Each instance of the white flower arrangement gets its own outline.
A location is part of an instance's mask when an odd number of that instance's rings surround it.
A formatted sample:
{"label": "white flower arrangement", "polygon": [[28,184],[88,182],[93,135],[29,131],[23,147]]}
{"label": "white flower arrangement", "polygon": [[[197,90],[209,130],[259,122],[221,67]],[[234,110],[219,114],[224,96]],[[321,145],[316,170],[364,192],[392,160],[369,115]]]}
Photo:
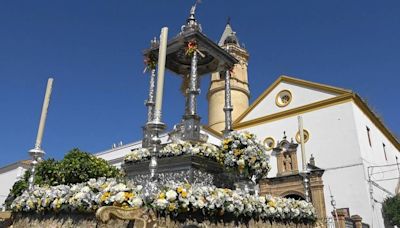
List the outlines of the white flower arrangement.
{"label": "white flower arrangement", "polygon": [[126,163],[127,162],[136,162],[144,160],[146,160],[150,159],[151,154],[149,150],[146,148],[141,148],[133,150],[131,152],[126,155],[124,159]]}
{"label": "white flower arrangement", "polygon": [[115,179],[100,178],[96,180],[92,179],[85,183],[75,184],[70,186],[66,185],[53,186],[49,187],[45,186],[42,187],[34,186],[33,193],[26,191],[24,192],[13,201],[10,207],[13,211],[18,212],[39,211],[37,212],[53,210],[54,211],[69,211],[92,212],[96,210],[100,206],[112,205],[124,207],[131,207],[138,208],[142,206],[143,202],[139,193],[143,187],[139,186],[135,186],[117,182]]}
{"label": "white flower arrangement", "polygon": [[255,135],[247,132],[232,132],[229,136],[224,139],[221,146],[222,147],[223,159],[222,158],[223,164],[227,167],[237,169],[242,175],[249,178],[258,180],[266,176],[271,168],[269,164],[269,156],[266,152],[266,148],[258,141]]}
{"label": "white flower arrangement", "polygon": [[305,201],[275,197],[269,195],[263,196],[250,195],[242,191],[219,188],[212,186],[192,185],[185,183],[171,183],[167,186],[162,187],[159,193],[155,195],[153,199],[145,202],[142,197],[142,186],[133,186],[130,182],[120,183],[113,179],[101,178],[97,180],[93,179],[84,183],[69,186],[63,185],[48,187],[41,187],[35,186],[32,192],[26,191],[12,202],[11,209],[15,212],[74,211],[94,213],[101,206],[111,205],[128,208],[141,208],[152,209],[160,215],[170,215],[175,216],[185,212],[189,215],[198,212],[207,218],[207,216],[222,216],[225,214],[230,214],[238,217],[297,222],[304,222],[308,223],[316,220],[316,213],[312,204]]}
{"label": "white flower arrangement", "polygon": [[207,186],[193,185],[181,183],[175,183],[165,187],[157,194],[157,198],[152,202],[151,207],[160,213],[167,215],[175,215],[186,212],[190,214],[196,211],[200,211],[206,216],[221,216],[228,212],[238,217],[242,216],[250,218],[259,218],[265,220],[276,219],[274,220],[287,221],[308,222],[316,220],[316,214],[315,209],[312,204],[305,201],[269,196],[271,195],[261,196],[249,195],[243,191],[218,188],[214,186]]}
{"label": "white flower arrangement", "polygon": [[[187,154],[205,157],[218,162],[226,167],[230,169],[237,170],[242,176],[256,181],[266,176],[271,168],[269,164],[269,156],[266,151],[266,149],[257,139],[255,135],[247,132],[233,132],[221,142],[221,148],[209,143],[198,143],[194,144],[189,142],[183,141],[168,144],[163,147],[158,154],[158,157],[171,157],[185,155]],[[150,159],[151,155],[149,150],[145,148],[142,148],[134,150],[125,157],[125,162],[137,162]]]}
{"label": "white flower arrangement", "polygon": [[[158,157],[162,158],[163,157],[171,157],[184,155],[188,154],[190,155],[194,155],[206,157],[215,160],[217,160],[220,154],[220,150],[217,146],[207,143],[201,143],[193,144],[188,142],[182,141],[177,142],[179,143],[171,143],[166,145],[162,148],[158,154]],[[125,156],[125,162],[137,162],[146,160],[150,160],[151,155],[150,151],[146,148],[139,148],[141,149],[136,149],[132,151],[132,152]]]}

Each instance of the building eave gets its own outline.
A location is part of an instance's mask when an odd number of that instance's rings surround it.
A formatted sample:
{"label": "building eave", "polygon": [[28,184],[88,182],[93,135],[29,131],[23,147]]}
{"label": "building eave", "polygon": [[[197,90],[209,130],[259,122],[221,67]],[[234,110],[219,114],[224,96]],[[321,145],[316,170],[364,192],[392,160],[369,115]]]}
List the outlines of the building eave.
{"label": "building eave", "polygon": [[30,165],[30,160],[21,160],[4,166],[2,167],[0,167],[0,173],[2,173],[10,171],[19,167],[21,167],[27,169]]}
{"label": "building eave", "polygon": [[313,82],[300,79],[284,75],[282,75],[269,86],[249,107],[249,108],[244,111],[234,122],[234,124],[240,123],[263,99],[271,93],[274,88],[282,82],[285,82],[298,85],[323,91],[340,95],[348,94],[352,94],[352,91],[350,90],[318,83]]}

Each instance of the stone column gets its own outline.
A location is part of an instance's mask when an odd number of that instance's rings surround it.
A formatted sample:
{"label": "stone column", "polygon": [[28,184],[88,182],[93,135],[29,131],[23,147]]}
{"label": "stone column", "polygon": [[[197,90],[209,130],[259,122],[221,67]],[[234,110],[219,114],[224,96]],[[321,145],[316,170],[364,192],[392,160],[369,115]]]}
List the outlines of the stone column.
{"label": "stone column", "polygon": [[355,228],[362,228],[362,217],[358,215],[354,215],[352,216],[351,217],[351,218],[353,221],[355,225]]}
{"label": "stone column", "polygon": [[[335,227],[338,228],[346,228],[345,222],[345,218],[346,214],[344,211],[338,210],[337,209],[336,213],[334,212],[332,212],[333,217],[335,222]],[[337,217],[336,216],[337,213]]]}
{"label": "stone column", "polygon": [[310,180],[310,190],[312,203],[314,206],[316,210],[318,219],[321,219],[326,217],[326,209],[325,205],[324,188],[323,182],[321,177],[312,177],[311,175]]}

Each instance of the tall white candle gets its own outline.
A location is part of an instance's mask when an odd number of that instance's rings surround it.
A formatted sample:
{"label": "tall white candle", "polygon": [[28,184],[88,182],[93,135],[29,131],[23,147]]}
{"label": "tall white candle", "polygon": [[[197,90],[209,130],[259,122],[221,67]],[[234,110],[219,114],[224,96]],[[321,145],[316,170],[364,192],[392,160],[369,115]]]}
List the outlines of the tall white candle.
{"label": "tall white candle", "polygon": [[157,85],[156,95],[155,110],[155,119],[160,118],[162,107],[163,92],[164,80],[165,69],[166,55],[167,47],[168,33],[168,29],[167,27],[163,27],[161,31],[160,40],[159,53],[158,60],[158,64]]}
{"label": "tall white candle", "polygon": [[52,90],[53,78],[49,78],[47,84],[47,86],[43,104],[42,109],[39,126],[36,139],[35,148],[41,148],[41,144],[43,136],[47,114],[51,94]]}
{"label": "tall white candle", "polygon": [[303,124],[303,120],[302,116],[298,116],[298,121],[299,129],[300,139],[301,147],[302,163],[303,171],[306,171],[307,167],[307,164],[305,150],[304,133]]}

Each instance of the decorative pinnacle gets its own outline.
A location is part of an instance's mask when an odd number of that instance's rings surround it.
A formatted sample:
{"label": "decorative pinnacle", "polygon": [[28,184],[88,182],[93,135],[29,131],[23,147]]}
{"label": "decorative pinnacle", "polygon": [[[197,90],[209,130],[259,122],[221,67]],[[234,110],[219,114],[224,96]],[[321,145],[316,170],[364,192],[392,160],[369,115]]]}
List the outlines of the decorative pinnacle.
{"label": "decorative pinnacle", "polygon": [[190,14],[187,20],[186,26],[185,24],[181,29],[183,33],[183,31],[192,30],[200,30],[201,32],[201,27],[197,22],[195,17],[195,13],[197,5],[201,1],[197,0],[193,6],[192,6],[190,10]]}
{"label": "decorative pinnacle", "polygon": [[158,46],[158,42],[156,37],[155,37],[150,41],[151,43],[151,47],[155,47]]}

